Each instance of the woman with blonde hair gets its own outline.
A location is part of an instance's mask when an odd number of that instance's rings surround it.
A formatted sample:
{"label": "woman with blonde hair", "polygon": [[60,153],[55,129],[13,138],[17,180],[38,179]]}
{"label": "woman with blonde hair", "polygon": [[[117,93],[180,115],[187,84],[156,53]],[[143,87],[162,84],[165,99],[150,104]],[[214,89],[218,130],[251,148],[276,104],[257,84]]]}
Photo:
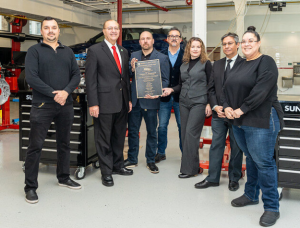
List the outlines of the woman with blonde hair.
{"label": "woman with blonde hair", "polygon": [[181,130],[182,144],[183,148],[180,173],[178,177],[181,178],[187,178],[195,176],[199,173],[199,141],[206,116],[210,116],[212,113],[210,105],[208,103],[207,90],[207,86],[211,72],[212,66],[210,61],[206,53],[205,45],[201,39],[197,37],[192,37],[188,42],[186,46],[183,58],[183,63],[180,68],[180,76],[179,85],[172,88],[164,88],[164,96],[168,96],[173,92],[180,92],[179,103],[181,122]]}

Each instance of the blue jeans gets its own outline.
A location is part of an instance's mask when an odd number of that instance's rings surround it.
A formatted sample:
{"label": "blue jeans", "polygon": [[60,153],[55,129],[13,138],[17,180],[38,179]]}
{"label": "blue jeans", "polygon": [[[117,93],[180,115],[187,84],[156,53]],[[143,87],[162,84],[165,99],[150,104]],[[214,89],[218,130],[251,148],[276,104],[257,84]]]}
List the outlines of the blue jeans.
{"label": "blue jeans", "polygon": [[276,110],[272,107],[270,118],[270,125],[269,129],[260,128],[245,126],[233,126],[233,130],[236,141],[238,145],[245,154],[246,158],[247,177],[247,181],[245,185],[244,195],[249,199],[253,201],[259,201],[259,188],[262,192],[262,200],[264,204],[264,210],[267,211],[279,212],[279,197],[277,189],[277,168],[274,156],[274,151],[277,135],[280,129],[280,122]]}
{"label": "blue jeans", "polygon": [[160,108],[158,112],[159,119],[158,136],[158,146],[157,152],[158,154],[165,155],[165,151],[167,147],[168,139],[167,134],[169,121],[171,114],[171,110],[173,106],[179,134],[179,145],[181,152],[182,150],[181,135],[181,126],[180,119],[179,102],[174,101],[173,95],[172,94],[169,102],[160,102]]}
{"label": "blue jeans", "polygon": [[129,113],[128,126],[128,142],[129,146],[128,155],[128,160],[132,163],[138,163],[139,145],[139,130],[141,125],[142,117],[144,117],[147,132],[146,149],[145,156],[147,160],[147,163],[155,163],[155,158],[157,146],[157,109],[141,109],[140,105],[138,100],[136,104],[132,109],[133,110]]}

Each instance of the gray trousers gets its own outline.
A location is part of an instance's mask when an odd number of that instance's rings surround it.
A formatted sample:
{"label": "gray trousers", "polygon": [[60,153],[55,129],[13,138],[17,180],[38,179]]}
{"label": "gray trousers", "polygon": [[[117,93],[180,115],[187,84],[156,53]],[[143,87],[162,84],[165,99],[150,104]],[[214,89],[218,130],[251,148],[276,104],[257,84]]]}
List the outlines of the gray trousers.
{"label": "gray trousers", "polygon": [[229,179],[232,181],[238,182],[241,176],[243,153],[239,148],[234,138],[232,127],[229,123],[225,122],[224,119],[218,118],[212,118],[212,123],[211,123],[213,135],[212,142],[209,153],[209,170],[208,175],[205,179],[210,182],[219,183],[222,163],[223,156],[224,152],[227,133],[229,130],[230,144],[231,149],[230,160],[228,170]]}
{"label": "gray trousers", "polygon": [[195,98],[191,98],[191,99],[187,96],[184,98],[181,97],[179,102],[181,123],[181,127],[182,147],[183,147],[182,156],[181,167],[180,172],[184,174],[191,175],[196,175],[199,170],[199,143],[200,137],[204,123],[205,119],[206,97],[207,96],[203,96]]}

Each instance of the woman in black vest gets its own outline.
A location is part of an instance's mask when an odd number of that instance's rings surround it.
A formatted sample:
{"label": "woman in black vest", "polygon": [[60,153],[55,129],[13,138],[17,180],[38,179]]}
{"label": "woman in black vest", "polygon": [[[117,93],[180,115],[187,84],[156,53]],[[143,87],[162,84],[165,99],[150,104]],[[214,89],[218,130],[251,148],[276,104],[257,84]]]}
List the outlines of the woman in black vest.
{"label": "woman in black vest", "polygon": [[180,78],[179,85],[172,88],[168,88],[164,89],[164,95],[168,95],[173,92],[180,93],[179,101],[181,124],[181,133],[183,150],[180,173],[178,177],[181,178],[188,178],[197,175],[199,171],[199,141],[206,116],[210,116],[212,113],[210,105],[208,104],[207,91],[207,86],[211,72],[212,66],[210,61],[207,55],[205,46],[202,40],[196,37],[192,37],[188,42],[186,46],[183,58],[183,63],[180,68]]}
{"label": "woman in black vest", "polygon": [[260,219],[260,225],[265,226],[270,226],[274,224],[279,217],[279,198],[277,188],[277,169],[274,157],[274,149],[277,136],[280,129],[280,120],[282,111],[277,98],[277,88],[278,70],[275,62],[273,58],[269,56],[261,54],[259,50],[261,43],[259,34],[255,31],[255,27],[250,26],[243,36],[241,44],[242,51],[247,59],[236,68],[229,72],[227,79],[224,85],[224,101],[223,105],[226,117],[232,122],[234,135],[237,143],[240,148],[246,155],[247,179],[244,194],[240,197],[235,199],[230,203],[235,207],[241,207],[259,203],[259,197],[260,189],[262,192],[262,200],[264,204],[264,212]]}

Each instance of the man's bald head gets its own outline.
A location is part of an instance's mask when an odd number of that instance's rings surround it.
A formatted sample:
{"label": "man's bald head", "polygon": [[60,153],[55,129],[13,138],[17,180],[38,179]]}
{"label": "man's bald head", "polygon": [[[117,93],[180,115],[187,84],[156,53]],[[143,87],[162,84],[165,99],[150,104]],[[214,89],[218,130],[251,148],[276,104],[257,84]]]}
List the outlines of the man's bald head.
{"label": "man's bald head", "polygon": [[[143,35],[143,37],[146,36],[144,35],[149,36],[153,39],[153,36],[151,32],[147,31],[143,31],[140,35],[140,40]],[[146,34],[147,34],[148,35],[146,35]]]}
{"label": "man's bald head", "polygon": [[145,31],[140,34],[140,38],[139,42],[141,46],[142,50],[148,51],[146,50],[152,51],[153,49],[154,41],[153,36],[149,31]]}

